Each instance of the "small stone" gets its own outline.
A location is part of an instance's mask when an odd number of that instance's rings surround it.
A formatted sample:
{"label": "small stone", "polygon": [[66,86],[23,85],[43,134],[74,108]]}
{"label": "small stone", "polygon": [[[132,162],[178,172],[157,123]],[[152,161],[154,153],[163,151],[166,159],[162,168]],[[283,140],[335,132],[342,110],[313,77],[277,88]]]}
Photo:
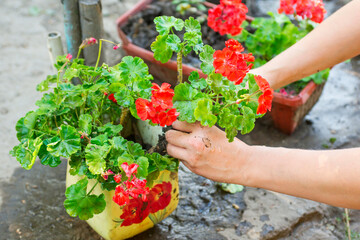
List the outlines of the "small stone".
{"label": "small stone", "polygon": [[26,202],[26,200],[21,200],[22,204],[25,204]]}

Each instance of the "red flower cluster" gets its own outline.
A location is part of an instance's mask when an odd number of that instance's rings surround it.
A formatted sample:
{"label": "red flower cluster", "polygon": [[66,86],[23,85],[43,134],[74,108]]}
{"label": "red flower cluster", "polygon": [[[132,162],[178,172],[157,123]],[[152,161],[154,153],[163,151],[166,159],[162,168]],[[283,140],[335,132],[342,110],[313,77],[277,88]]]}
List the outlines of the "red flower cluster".
{"label": "red flower cluster", "polygon": [[104,92],[104,95],[109,97],[108,98],[108,99],[115,103],[117,103],[117,101],[114,96],[114,93],[113,93],[109,95],[108,93]]}
{"label": "red flower cluster", "polygon": [[[134,163],[130,165],[127,164],[129,163],[123,163],[121,166],[126,174],[127,178],[129,179],[116,187],[114,196],[113,197],[113,201],[119,205],[121,206],[127,204],[129,204],[130,200],[130,196],[137,199],[140,195],[143,201],[147,201],[147,194],[149,193],[149,189],[146,185],[147,180],[139,180],[135,175],[139,166],[139,165]],[[121,181],[121,175],[113,179],[118,183]]]}
{"label": "red flower cluster", "polygon": [[219,6],[218,4],[215,8],[209,9],[208,14],[208,26],[214,30],[214,31],[218,32],[222,35],[226,34],[230,34],[233,36],[240,34],[242,30],[241,26],[246,17],[246,13],[249,11],[245,4],[241,3],[241,0],[221,0]]}
{"label": "red flower cluster", "polygon": [[213,56],[214,60],[213,64],[216,73],[219,73],[225,77],[226,77],[236,85],[241,83],[248,72],[252,68],[252,64],[247,65],[247,62],[254,62],[255,60],[254,56],[250,53],[251,54],[243,54],[244,49],[240,43],[233,39],[231,39],[225,42],[226,47],[222,50],[216,50]]}
{"label": "red flower cluster", "polygon": [[264,78],[259,75],[255,75],[255,80],[260,89],[260,90],[263,94],[260,96],[258,100],[259,104],[257,111],[257,114],[265,114],[267,110],[271,111],[272,102],[273,96],[273,89],[271,89],[269,83]]}
{"label": "red flower cluster", "polygon": [[155,83],[153,83],[152,89],[152,93],[151,102],[145,99],[139,98],[135,102],[137,113],[140,119],[144,121],[150,119],[154,124],[158,124],[163,127],[165,126],[170,126],[177,118],[179,114],[173,106],[172,100],[174,95],[174,90],[170,89],[171,85],[167,83],[162,83],[161,87]]}
{"label": "red flower cluster", "polygon": [[128,226],[134,224],[141,223],[149,214],[154,213],[158,211],[163,209],[168,206],[171,200],[171,194],[172,186],[170,182],[163,182],[162,184],[158,184],[153,187],[150,191],[148,195],[148,201],[143,201],[139,198],[135,198],[131,199],[127,205],[123,209],[123,214],[119,217],[124,220],[120,226]]}
{"label": "red flower cluster", "polygon": [[311,20],[317,23],[321,23],[323,20],[326,13],[322,0],[281,0],[280,2],[280,6],[278,10],[279,13],[285,12],[287,14],[295,14],[303,18],[304,19],[306,18]]}

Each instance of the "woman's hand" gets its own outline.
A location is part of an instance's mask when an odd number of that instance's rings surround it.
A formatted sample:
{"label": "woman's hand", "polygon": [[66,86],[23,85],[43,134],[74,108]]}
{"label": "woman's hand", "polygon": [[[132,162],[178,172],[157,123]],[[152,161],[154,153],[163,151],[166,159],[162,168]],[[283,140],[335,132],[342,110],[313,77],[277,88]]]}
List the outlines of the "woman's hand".
{"label": "woman's hand", "polygon": [[216,181],[221,182],[244,184],[246,177],[246,167],[247,151],[250,147],[239,140],[236,137],[233,143],[229,143],[225,133],[217,127],[210,128],[201,126],[199,123],[191,124],[184,122],[177,121],[172,124],[174,130],[166,131],[166,138],[168,142],[167,151],[170,155],[181,160],[191,171],[197,174]]}

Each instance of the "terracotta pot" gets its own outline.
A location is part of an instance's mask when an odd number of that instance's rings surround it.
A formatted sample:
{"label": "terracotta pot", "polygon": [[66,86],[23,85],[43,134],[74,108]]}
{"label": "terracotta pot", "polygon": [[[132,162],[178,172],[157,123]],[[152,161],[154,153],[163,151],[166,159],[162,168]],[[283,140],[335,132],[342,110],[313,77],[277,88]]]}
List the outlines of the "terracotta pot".
{"label": "terracotta pot", "polygon": [[[94,217],[86,221],[97,233],[107,240],[116,240],[129,238],[138,234],[152,227],[165,218],[176,209],[178,202],[179,189],[178,184],[178,173],[167,171],[167,170],[162,171],[150,190],[158,190],[157,193],[162,192],[162,206],[158,204],[153,207],[149,215],[148,211],[143,209],[147,204],[140,201],[142,208],[135,209],[134,204],[121,207],[112,200],[115,191],[103,191],[99,184],[94,188],[93,193],[98,195],[104,192],[106,204],[106,208],[102,213],[94,215]],[[145,218],[139,223],[131,223],[134,221],[129,218],[130,214],[125,214],[136,210],[136,214],[143,213],[141,214],[148,214],[146,218]],[[68,164],[67,170],[66,187],[68,187],[81,179],[81,177],[70,175],[69,170],[70,168]],[[95,184],[95,180],[89,180],[88,189]],[[151,213],[152,210],[155,213]]]}
{"label": "terracotta pot", "polygon": [[325,83],[318,85],[311,81],[306,86],[298,95],[290,97],[285,96],[278,92],[274,92],[274,96],[272,105],[271,116],[273,120],[275,127],[283,132],[287,134],[293,133],[298,125],[317,102],[323,90]]}
{"label": "terracotta pot", "polygon": [[[320,96],[324,85],[317,85],[310,81],[303,90],[298,95],[291,98],[286,97],[279,93],[274,93],[271,115],[275,127],[286,134],[291,134],[307,113],[309,112]],[[142,0],[132,9],[117,19],[117,28],[119,36],[123,43],[123,48],[128,55],[133,56],[137,56],[143,59],[148,64],[150,73],[159,80],[163,82],[168,82],[174,85],[177,80],[177,65],[175,61],[170,61],[164,64],[154,59],[154,54],[150,51],[135,45],[131,43],[131,41],[122,30],[121,27],[125,25],[130,17],[144,9],[153,1],[151,0]],[[185,64],[183,64],[183,71],[184,79],[186,80],[192,71],[198,71],[201,77],[205,78],[206,76],[201,70]],[[210,8],[215,6],[214,4],[206,2],[204,5]],[[251,22],[254,18],[247,15],[247,21]]]}

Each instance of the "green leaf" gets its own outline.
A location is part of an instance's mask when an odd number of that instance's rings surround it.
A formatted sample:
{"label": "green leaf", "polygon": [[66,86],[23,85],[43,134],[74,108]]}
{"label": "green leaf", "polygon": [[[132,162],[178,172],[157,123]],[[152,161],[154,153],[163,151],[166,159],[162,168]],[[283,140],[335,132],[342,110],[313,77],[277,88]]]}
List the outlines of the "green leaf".
{"label": "green leaf", "polygon": [[226,108],[222,110],[219,115],[219,122],[218,122],[220,127],[225,128],[226,136],[229,140],[229,142],[232,142],[236,136],[238,132],[238,130],[241,130],[241,123],[242,117],[238,114],[236,115],[232,113],[231,112],[229,108]]}
{"label": "green leaf", "polygon": [[92,123],[93,119],[91,115],[87,114],[81,114],[79,118],[79,127],[80,131],[87,133],[88,135],[91,134],[92,130]]}
{"label": "green leaf", "polygon": [[185,28],[184,41],[187,41],[188,46],[191,46],[195,52],[199,52],[203,47],[202,36],[201,30],[201,26],[199,22],[192,17],[188,18],[190,19],[185,20]]}
{"label": "green leaf", "polygon": [[84,159],[81,155],[72,155],[70,158],[69,163],[70,167],[71,167],[69,172],[70,172],[71,175],[75,175],[84,176],[88,171],[88,167]]}
{"label": "green leaf", "polygon": [[105,134],[102,134],[95,137],[91,138],[91,143],[97,145],[102,146],[106,144],[108,140],[108,136],[105,132]]}
{"label": "green leaf", "polygon": [[47,144],[50,142],[49,139],[45,139],[47,140],[44,140],[42,145],[39,151],[38,155],[40,159],[41,163],[41,164],[50,166],[51,167],[57,167],[61,162],[60,157],[56,157],[50,154],[47,150]]}
{"label": "green leaf", "polygon": [[81,70],[77,69],[78,68],[74,68],[70,67],[72,68],[68,68],[65,72],[63,76],[63,78],[69,81],[71,81],[73,78],[78,77],[79,77]]}
{"label": "green leaf", "polygon": [[46,79],[46,80],[43,81],[37,85],[36,90],[41,92],[46,91],[50,90],[49,89],[49,85],[52,83],[56,83],[57,79],[57,76],[55,75],[48,75]]}
{"label": "green leaf", "polygon": [[85,150],[85,153],[86,163],[89,167],[89,169],[92,174],[99,174],[103,173],[106,169],[106,162],[105,158],[106,158],[109,152],[111,147],[108,145],[100,146],[92,144],[88,144]]}
{"label": "green leaf", "polygon": [[253,112],[251,108],[247,107],[242,107],[241,111],[242,115],[241,122],[241,134],[246,134],[252,131],[255,126],[255,113]]}
{"label": "green leaf", "polygon": [[41,146],[42,146],[42,142],[40,138],[36,138],[35,140],[31,139],[31,140],[28,139],[25,141],[14,150],[16,150],[15,155],[17,160],[21,165],[24,169],[29,170],[31,169],[35,161]]}
{"label": "green leaf", "polygon": [[180,114],[179,116],[179,120],[181,121],[185,121],[190,123],[194,123],[196,122],[196,118],[194,114],[194,112],[197,106],[199,100],[194,100],[196,101],[176,101],[174,104],[174,106]]}
{"label": "green leaf", "polygon": [[207,83],[205,79],[204,78],[200,78],[199,73],[196,71],[192,71],[188,79],[191,84],[191,86],[200,90],[202,90],[206,88],[207,87]]}
{"label": "green leaf", "polygon": [[[122,131],[123,127],[122,125],[118,124],[119,125],[114,125],[110,123],[108,123],[103,126],[98,128],[98,131],[102,133],[106,133],[109,136],[113,136],[117,135]],[[97,144],[100,145],[104,145],[102,144]]]}
{"label": "green leaf", "polygon": [[188,18],[190,19],[185,20],[185,31],[189,33],[197,33],[201,35],[201,26],[199,22],[199,21],[196,20],[192,17]]}
{"label": "green leaf", "polygon": [[207,45],[205,45],[202,49],[200,54],[199,55],[201,62],[202,60],[201,67],[201,68],[204,74],[209,74],[213,72],[214,71],[213,62],[213,55],[215,51],[211,46]]}
{"label": "green leaf", "polygon": [[61,156],[62,157],[68,158],[73,154],[80,150],[81,150],[80,139],[80,135],[74,127],[67,125],[61,125],[61,128],[58,136],[52,138],[47,146],[47,151],[53,155],[53,156],[57,157]]}
{"label": "green leaf", "polygon": [[196,97],[199,92],[190,85],[191,84],[186,83],[182,83],[174,87],[174,93],[173,102],[180,101],[187,101],[196,99]]}
{"label": "green leaf", "polygon": [[154,53],[154,58],[162,63],[164,63],[168,62],[171,58],[173,54],[173,51],[167,43],[167,41],[168,35],[161,35],[157,36],[155,41],[151,44],[151,49]]}
{"label": "green leaf", "polygon": [[128,56],[124,57],[119,65],[119,69],[121,72],[121,77],[125,80],[125,84],[127,84],[137,78],[149,78],[150,76],[148,71],[148,67],[141,58],[137,57]]}
{"label": "green leaf", "polygon": [[138,169],[137,170],[137,175],[135,175],[139,178],[146,178],[148,174],[148,172],[149,162],[147,157],[140,157],[136,159],[135,163],[139,165]]}
{"label": "green leaf", "polygon": [[40,114],[44,114],[48,116],[53,116],[54,111],[58,108],[60,103],[57,103],[56,101],[56,97],[54,93],[50,93],[48,94],[44,94],[41,100],[36,101],[36,105],[40,108],[36,111]]}
{"label": "green leaf", "polygon": [[113,149],[120,150],[126,150],[127,148],[126,143],[127,145],[127,140],[122,137],[115,137],[109,140],[112,145]]}
{"label": "green leaf", "polygon": [[214,73],[209,74],[207,80],[208,83],[213,91],[218,94],[219,93],[220,93],[227,89],[227,84],[229,84],[229,82],[228,80],[224,80],[223,76],[220,74],[216,73],[212,72]]}
{"label": "green leaf", "polygon": [[36,123],[37,117],[37,113],[32,111],[30,112],[28,112],[25,117],[19,119],[16,125],[17,137],[19,141],[20,141],[25,138],[30,138],[32,134],[32,130],[34,129]]}
{"label": "green leaf", "polygon": [[233,184],[225,183],[220,183],[220,185],[222,189],[223,190],[230,193],[234,194],[235,193],[242,192],[244,188],[242,185]]}
{"label": "green leaf", "polygon": [[120,155],[117,160],[118,162],[118,167],[121,168],[121,165],[126,162],[126,163],[131,164],[135,162],[133,161],[135,161],[133,156],[130,154],[126,152],[125,151],[122,155],[121,153],[121,157]]}
{"label": "green leaf", "polygon": [[74,217],[78,216],[82,220],[87,220],[93,217],[94,214],[99,214],[104,210],[106,205],[104,193],[98,196],[94,195],[87,195],[86,191],[87,191],[88,179],[83,179],[72,185],[67,188],[65,193],[66,199],[64,202],[64,206],[67,212],[70,216]]}
{"label": "green leaf", "polygon": [[206,126],[212,127],[216,122],[217,121],[217,117],[213,114],[212,113],[212,101],[209,99],[201,99],[203,100],[199,100],[199,101],[196,108],[194,112],[194,115],[197,120],[201,122],[201,125]]}
{"label": "green leaf", "polygon": [[156,29],[159,33],[161,35],[169,34],[172,27],[174,27],[177,31],[181,31],[183,29],[184,25],[184,24],[183,20],[175,18],[176,17],[170,16],[172,17],[166,16],[159,16],[154,19],[154,23],[156,24]]}
{"label": "green leaf", "polygon": [[180,38],[174,34],[170,34],[166,39],[166,43],[169,48],[173,51],[178,52],[181,50],[181,45],[180,47],[181,42]]}
{"label": "green leaf", "polygon": [[135,158],[139,157],[144,156],[145,153],[142,147],[139,143],[136,143],[129,141],[127,143],[127,149],[129,153],[130,154]]}
{"label": "green leaf", "polygon": [[187,41],[188,46],[192,47],[192,48],[197,54],[203,48],[203,44],[201,34],[199,34],[195,32],[186,32],[184,35],[184,40]]}
{"label": "green leaf", "polygon": [[114,94],[114,96],[117,102],[117,104],[123,107],[127,108],[134,104],[135,103],[134,99],[131,95],[131,92],[127,89],[121,89],[120,91]]}

